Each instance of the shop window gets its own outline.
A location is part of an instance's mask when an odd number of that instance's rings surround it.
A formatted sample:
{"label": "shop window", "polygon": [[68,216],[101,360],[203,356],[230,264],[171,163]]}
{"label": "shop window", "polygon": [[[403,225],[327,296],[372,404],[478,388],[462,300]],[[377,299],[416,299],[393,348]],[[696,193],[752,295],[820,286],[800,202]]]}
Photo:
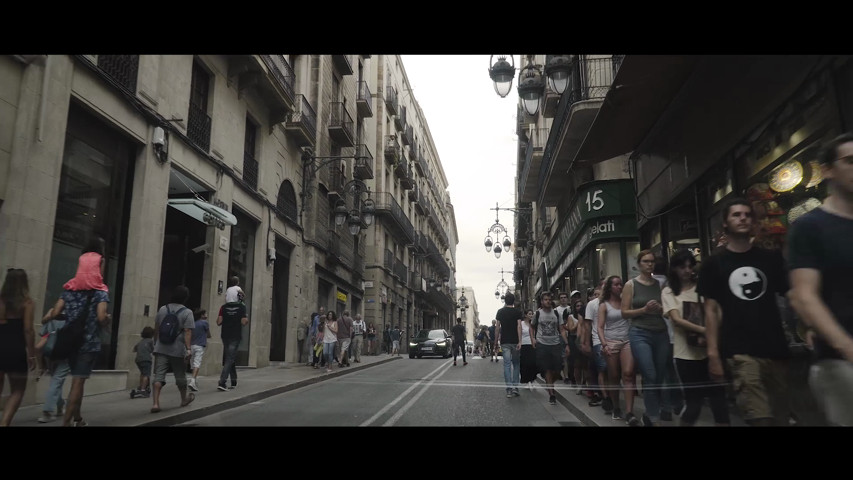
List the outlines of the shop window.
{"label": "shop window", "polygon": [[622,267],[620,246],[619,242],[611,242],[599,244],[595,247],[595,252],[597,257],[598,269],[598,273],[597,278],[601,279],[613,275],[623,276]]}
{"label": "shop window", "polygon": [[626,250],[624,272],[626,272],[626,276],[625,281],[638,275],[639,271],[636,260],[637,256],[641,250],[639,242],[627,241],[629,242],[625,242]]}

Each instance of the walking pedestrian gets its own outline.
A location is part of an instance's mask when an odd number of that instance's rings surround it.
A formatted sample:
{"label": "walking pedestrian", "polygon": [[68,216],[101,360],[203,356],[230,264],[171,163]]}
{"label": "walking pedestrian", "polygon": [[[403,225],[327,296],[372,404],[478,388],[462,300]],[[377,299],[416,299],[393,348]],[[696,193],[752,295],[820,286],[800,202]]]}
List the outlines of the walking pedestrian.
{"label": "walking pedestrian", "polygon": [[384,353],[388,354],[392,354],[392,348],[391,327],[389,324],[386,324],[383,333],[383,341]]}
{"label": "walking pedestrian", "polygon": [[367,355],[376,355],[376,329],[373,323],[369,323],[367,329]]}
{"label": "walking pedestrian", "polygon": [[520,366],[520,348],[521,326],[523,314],[515,305],[515,297],[513,293],[507,292],[504,297],[505,306],[499,309],[496,314],[496,345],[500,346],[502,354],[504,369],[503,373],[507,397],[519,396]]}
{"label": "walking pedestrian", "polygon": [[[298,323],[296,331],[297,361],[300,365],[303,361],[303,357],[305,350],[305,345],[308,340],[308,336],[309,324],[303,318]],[[308,363],[310,365],[310,357]]]}
{"label": "walking pedestrian", "polygon": [[463,325],[461,317],[457,317],[455,325],[451,329],[451,334],[453,339],[453,343],[452,347],[453,351],[453,366],[457,366],[457,360],[458,350],[461,350],[461,353],[463,361],[463,366],[468,364],[466,356],[466,334],[464,325]]}
{"label": "walking pedestrian", "polygon": [[[671,257],[668,275],[668,285],[662,290],[662,300],[663,312],[672,323],[674,346],[673,354],[675,366],[682,385],[685,408],[681,415],[680,426],[691,426],[695,424],[700,414],[704,399],[708,397],[715,424],[719,426],[729,426],[730,422],[724,385],[712,381],[708,373],[708,361],[706,345],[704,341],[705,327],[688,319],[702,316],[700,297],[697,295],[694,271],[696,260],[692,253],[686,250],[680,250]],[[695,342],[688,341],[688,333],[694,334]]]}
{"label": "walking pedestrian", "polygon": [[640,426],[640,421],[633,412],[636,379],[635,378],[635,360],[631,350],[631,346],[629,338],[629,323],[622,315],[621,307],[623,303],[622,292],[623,287],[621,277],[613,275],[606,279],[599,304],[598,321],[598,330],[601,341],[602,350],[607,366],[607,394],[613,406],[611,416],[613,420],[623,419],[620,405],[620,389],[625,395],[625,414],[624,419],[629,426]]}
{"label": "walking pedestrian", "polygon": [[131,398],[138,396],[145,398],[150,397],[151,390],[150,385],[150,378],[152,371],[152,365],[154,345],[154,338],[155,332],[153,327],[149,326],[145,326],[140,333],[141,338],[134,346],[132,351],[135,352],[135,363],[140,373],[138,387],[131,391]]}
{"label": "walking pedestrian", "polygon": [[853,134],[845,133],[825,143],[818,157],[824,178],[828,181],[830,194],[820,207],[805,214],[792,223],[788,236],[791,290],[789,296],[793,308],[814,335],[813,346],[814,361],[810,369],[808,379],[809,387],[829,425],[853,426],[853,320],[853,297],[850,293],[850,273],[853,268],[853,258],[848,243],[853,236]]}
{"label": "walking pedestrian", "polygon": [[672,361],[667,325],[662,316],[661,297],[661,285],[652,275],[656,264],[655,254],[650,250],[643,250],[637,254],[637,264],[640,273],[625,284],[622,294],[621,317],[629,320],[628,336],[636,367],[640,370],[645,411],[643,419],[645,424],[658,426],[661,420],[672,421],[672,411],[661,411],[661,394],[667,369],[667,363]]}
{"label": "walking pedestrian", "polygon": [[724,382],[724,360],[736,384],[736,402],[746,423],[753,426],[788,425],[790,406],[787,381],[790,352],[775,294],[785,295],[789,288],[787,267],[780,252],[763,249],[752,244],[751,239],[754,219],[752,206],[745,198],[733,198],[723,208],[723,229],[728,241],[724,247],[704,260],[699,273],[697,293],[704,297],[704,314],[710,377],[716,381]]}
{"label": "walking pedestrian", "polygon": [[521,345],[519,357],[520,361],[520,375],[519,382],[526,385],[529,391],[533,389],[533,383],[539,370],[536,364],[535,351],[532,344],[531,331],[531,323],[534,317],[534,311],[527,309],[521,323]]}
{"label": "walking pedestrian", "polygon": [[349,350],[352,341],[353,321],[349,310],[345,310],[337,321],[337,330],[336,334],[338,341],[337,340],[338,358],[339,360],[338,367],[346,367],[350,366],[350,354]]}
{"label": "walking pedestrian", "polygon": [[[320,325],[325,324],[325,316],[324,307],[320,305],[318,312],[312,313],[312,320],[309,329],[309,336],[312,346],[316,347],[317,343],[322,344],[322,342],[318,341],[318,333]],[[316,368],[317,368],[317,364],[312,357],[312,361],[307,364]],[[320,355],[321,359],[322,355]]]}
{"label": "walking pedestrian", "polygon": [[9,426],[22,401],[26,389],[28,372],[35,370],[37,364],[33,326],[34,304],[29,292],[28,277],[25,270],[16,268],[9,268],[0,291],[0,394],[6,377],[10,386],[10,393],[3,410],[0,426]]}
{"label": "walking pedestrian", "polygon": [[[191,340],[194,323],[192,311],[185,306],[189,296],[189,289],[184,285],[176,287],[168,303],[160,308],[155,318],[154,349],[154,380],[152,392],[153,403],[150,412],[157,413],[161,411],[160,404],[160,396],[162,389],[166,382],[166,375],[170,367],[173,373],[180,395],[182,407],[189,405],[194,399],[196,395],[187,392],[186,361],[192,354]],[[171,322],[173,317],[177,317],[177,330],[175,338],[168,337],[160,327],[165,322]]]}
{"label": "walking pedestrian", "polygon": [[[237,379],[236,358],[240,343],[242,339],[242,331],[244,326],[248,325],[249,321],[245,304],[241,302],[228,302],[220,307],[219,313],[217,319],[217,325],[221,327],[221,335],[224,357],[223,366],[217,386],[218,390],[223,391],[236,388],[237,384]],[[229,389],[227,382],[230,376],[230,387]]]}
{"label": "walking pedestrian", "polygon": [[600,298],[606,279],[602,279],[590,294],[585,310],[584,323],[589,331],[589,335],[584,337],[582,345],[582,352],[588,353],[589,365],[588,377],[591,381],[589,406],[601,406],[606,415],[611,415],[613,410],[612,401],[604,390],[606,384],[607,366],[605,357],[603,353],[598,327]]}
{"label": "walking pedestrian", "polygon": [[540,307],[537,311],[531,324],[533,331],[531,335],[533,347],[536,351],[536,357],[539,370],[545,372],[546,389],[549,393],[549,401],[550,405],[556,405],[556,391],[553,383],[560,378],[563,361],[563,349],[567,355],[570,350],[564,330],[560,329],[562,321],[553,309],[552,297],[550,292],[545,291],[540,296]]}
{"label": "walking pedestrian", "polygon": [[353,361],[356,363],[360,363],[361,359],[361,354],[363,347],[366,327],[364,322],[360,313],[357,313],[353,322],[352,329],[353,327],[351,349],[353,356]]}
{"label": "walking pedestrian", "polygon": [[402,337],[402,332],[398,324],[390,333],[392,345],[392,350],[390,354],[400,356],[399,350],[400,346],[400,341]]}
{"label": "walking pedestrian", "polygon": [[337,334],[339,326],[335,312],[330,310],[326,316],[326,322],[324,326],[323,345],[323,353],[325,358],[326,368],[326,373],[330,373],[333,371],[332,366],[335,356],[335,352],[337,341]]}
{"label": "walking pedestrian", "polygon": [[43,373],[47,373],[51,378],[42,408],[42,415],[37,418],[38,423],[48,423],[56,420],[62,416],[65,404],[62,395],[63,386],[70,369],[67,359],[51,359],[51,353],[57,337],[57,333],[66,323],[64,314],[59,318],[49,319],[46,314],[42,321],[41,336],[39,341],[36,345],[37,351],[37,359],[41,361]]}
{"label": "walking pedestrian", "polygon": [[194,392],[198,392],[197,378],[206,348],[208,339],[212,337],[209,325],[207,312],[203,309],[198,309],[193,313],[194,321],[194,325],[191,336],[191,345],[192,355],[191,362],[192,376],[189,381],[188,386]]}

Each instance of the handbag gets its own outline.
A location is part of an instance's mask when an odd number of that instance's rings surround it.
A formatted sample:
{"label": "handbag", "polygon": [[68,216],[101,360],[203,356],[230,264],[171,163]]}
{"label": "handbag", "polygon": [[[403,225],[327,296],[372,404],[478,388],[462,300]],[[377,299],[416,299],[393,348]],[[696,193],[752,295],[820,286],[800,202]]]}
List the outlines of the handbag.
{"label": "handbag", "polygon": [[[700,302],[683,302],[683,318],[688,321],[696,325],[704,327],[705,326],[703,305],[700,298]],[[704,335],[700,333],[692,331],[685,331],[688,346],[699,347],[706,347],[706,340]]]}
{"label": "handbag", "polygon": [[73,321],[67,321],[63,327],[57,330],[55,343],[50,356],[51,360],[63,360],[68,358],[77,352],[82,346],[85,341],[85,327],[89,315],[91,303],[95,291],[91,291],[84,306]]}

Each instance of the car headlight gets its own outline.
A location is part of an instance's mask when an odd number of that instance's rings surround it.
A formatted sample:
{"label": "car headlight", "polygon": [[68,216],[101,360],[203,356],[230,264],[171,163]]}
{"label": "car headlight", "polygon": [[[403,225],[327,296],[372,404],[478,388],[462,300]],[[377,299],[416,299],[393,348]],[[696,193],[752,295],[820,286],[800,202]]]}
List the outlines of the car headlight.
{"label": "car headlight", "polygon": [[410,341],[409,346],[410,347],[415,347],[419,344],[415,343],[411,343]]}
{"label": "car headlight", "polygon": [[442,346],[442,347],[446,345],[446,342],[442,341],[443,342],[438,342],[437,341],[436,346]]}

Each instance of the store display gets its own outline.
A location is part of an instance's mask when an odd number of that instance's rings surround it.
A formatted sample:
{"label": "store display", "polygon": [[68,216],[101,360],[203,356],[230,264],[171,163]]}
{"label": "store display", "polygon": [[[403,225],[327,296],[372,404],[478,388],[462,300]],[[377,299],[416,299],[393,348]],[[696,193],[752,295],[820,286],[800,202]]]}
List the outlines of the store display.
{"label": "store display", "polygon": [[804,173],[802,164],[795,160],[791,160],[782,164],[770,173],[769,185],[772,190],[778,192],[786,192],[791,190],[802,182]]}
{"label": "store display", "polygon": [[811,160],[808,164],[807,170],[809,171],[808,182],[806,186],[807,189],[814,187],[820,184],[823,180],[822,171],[819,162],[816,160]]}
{"label": "store display", "polygon": [[774,194],[767,183],[756,183],[749,187],[746,193],[748,200],[753,201],[769,200],[773,198]]}
{"label": "store display", "polygon": [[794,222],[798,218],[809,211],[820,206],[821,205],[821,201],[813,197],[805,199],[792,206],[788,213],[787,218],[789,224]]}

